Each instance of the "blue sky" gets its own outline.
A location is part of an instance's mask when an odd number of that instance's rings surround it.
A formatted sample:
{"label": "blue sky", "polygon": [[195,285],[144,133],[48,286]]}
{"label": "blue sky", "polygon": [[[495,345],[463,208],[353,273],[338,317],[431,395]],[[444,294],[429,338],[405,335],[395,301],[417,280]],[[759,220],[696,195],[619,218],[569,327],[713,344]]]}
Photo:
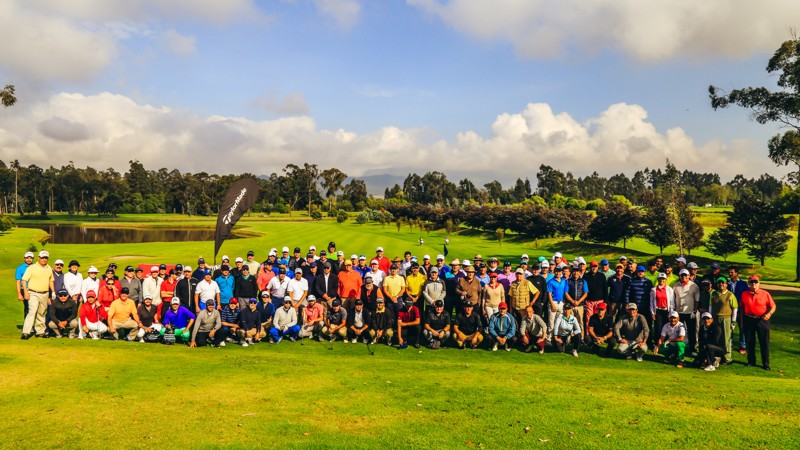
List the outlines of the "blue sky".
{"label": "blue sky", "polygon": [[604,175],[662,166],[667,157],[685,169],[717,171],[727,180],[737,174],[783,173],[766,159],[765,141],[780,129],[751,122],[745,110],[712,111],[708,104],[706,88],[711,83],[726,88],[775,83],[763,70],[771,53],[788,37],[786,17],[800,17],[798,2],[774,1],[735,7],[729,2],[652,2],[648,10],[635,2],[417,0],[402,1],[307,0],[256,2],[199,0],[108,2],[101,0],[11,0],[0,6],[0,39],[13,39],[13,48],[0,48],[0,82],[17,84],[20,104],[0,113],[0,159],[47,165],[67,162],[125,170],[132,153],[149,168],[167,167],[187,171],[272,173],[293,162],[339,167],[351,175],[393,175],[441,169],[452,179],[466,176],[481,182],[498,179],[507,185],[517,177],[534,177],[541,162],[581,176],[596,170]]}

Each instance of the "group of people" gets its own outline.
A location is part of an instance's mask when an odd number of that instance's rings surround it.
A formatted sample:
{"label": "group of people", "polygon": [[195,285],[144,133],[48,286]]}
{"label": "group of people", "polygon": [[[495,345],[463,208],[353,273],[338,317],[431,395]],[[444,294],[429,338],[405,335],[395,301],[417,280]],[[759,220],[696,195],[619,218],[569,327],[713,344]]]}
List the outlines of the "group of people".
{"label": "group of people", "polygon": [[56,260],[51,268],[48,251],[26,253],[15,274],[18,299],[25,305],[21,339],[34,337],[105,338],[222,347],[231,342],[246,347],[268,339],[272,344],[310,338],[322,341],[396,345],[400,350],[412,346],[500,349],[544,353],[546,347],[578,357],[581,350],[612,356],[614,352],[639,361],[648,350],[683,368],[686,355],[694,357],[694,364],[709,371],[733,361],[733,332],[738,328],[740,353],[747,354],[747,366],[756,365],[755,344],[758,339],[763,369],[769,370],[769,322],[776,309],[775,302],[755,274],[742,281],[736,267],[729,267],[726,276],[716,262],[700,276],[698,265],[681,257],[668,265],[660,256],[643,265],[622,255],[612,268],[608,260],[587,262],[582,256],[570,261],[560,253],[532,260],[524,253],[516,265],[493,258],[452,259],[448,265],[443,254],[419,259],[410,252],[390,260],[378,246],[373,257],[352,254],[348,259],[333,241],[318,254],[314,245],[304,255],[299,247],[270,250],[265,261],[257,262],[253,250],[244,258],[223,256],[221,264],[213,267],[200,257],[196,267],[163,264],[139,267],[127,266],[120,275],[112,262],[102,274],[92,265],[83,277],[79,261]]}

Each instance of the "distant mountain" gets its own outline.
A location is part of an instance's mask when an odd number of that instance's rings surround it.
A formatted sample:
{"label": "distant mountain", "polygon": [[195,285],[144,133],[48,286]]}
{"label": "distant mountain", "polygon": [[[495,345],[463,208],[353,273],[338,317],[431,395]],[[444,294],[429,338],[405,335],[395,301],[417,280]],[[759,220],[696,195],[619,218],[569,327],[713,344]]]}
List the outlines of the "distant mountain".
{"label": "distant mountain", "polygon": [[[352,178],[360,179],[364,180],[367,188],[368,194],[378,197],[382,197],[386,189],[398,184],[402,186],[406,176],[403,176],[384,174],[372,175],[356,177],[349,177],[345,180],[344,185],[349,184]],[[264,179],[268,179],[269,175],[259,175],[258,178]]]}

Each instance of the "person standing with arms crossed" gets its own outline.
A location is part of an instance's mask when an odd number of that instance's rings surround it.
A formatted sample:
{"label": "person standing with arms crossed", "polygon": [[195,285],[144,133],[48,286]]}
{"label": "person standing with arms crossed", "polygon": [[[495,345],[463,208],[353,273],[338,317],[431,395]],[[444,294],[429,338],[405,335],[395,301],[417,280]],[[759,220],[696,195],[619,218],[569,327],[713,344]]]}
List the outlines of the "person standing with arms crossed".
{"label": "person standing with arms crossed", "polygon": [[755,348],[756,335],[757,335],[761,352],[761,358],[764,370],[771,370],[769,358],[770,324],[770,320],[776,310],[776,305],[769,292],[760,288],[760,280],[758,276],[753,275],[748,278],[750,289],[742,294],[742,307],[744,311],[744,319],[747,347],[748,366],[754,366],[756,361]]}

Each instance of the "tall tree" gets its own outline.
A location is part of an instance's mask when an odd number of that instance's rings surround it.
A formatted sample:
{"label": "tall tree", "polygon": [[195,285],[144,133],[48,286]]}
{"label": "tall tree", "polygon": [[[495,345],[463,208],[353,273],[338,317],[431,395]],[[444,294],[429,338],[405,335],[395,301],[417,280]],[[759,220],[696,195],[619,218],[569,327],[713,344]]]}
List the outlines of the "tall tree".
{"label": "tall tree", "polygon": [[597,214],[591,222],[586,230],[585,237],[589,241],[613,244],[623,240],[623,248],[626,248],[627,240],[635,236],[639,233],[641,217],[638,210],[619,202],[612,201],[605,206],[598,209]]}
{"label": "tall tree", "polygon": [[764,267],[766,258],[774,258],[782,256],[787,249],[790,237],[786,232],[789,227],[789,219],[782,216],[771,203],[748,195],[736,201],[732,212],[727,212],[727,226],[738,235],[747,254],[754,260],[758,261]]}
{"label": "tall tree", "polygon": [[[789,129],[785,132],[774,136],[768,142],[769,157],[774,163],[780,166],[792,165],[794,169],[788,177],[790,182],[796,186],[800,183],[800,38],[794,35],[778,48],[768,62],[766,72],[778,74],[777,83],[779,90],[773,91],[765,87],[748,87],[734,90],[728,93],[714,86],[709,86],[711,106],[715,109],[736,105],[751,110],[753,117],[759,124],[776,123]],[[800,238],[796,250],[796,268],[795,281],[800,281]]]}
{"label": "tall tree", "polygon": [[741,242],[737,233],[733,231],[731,227],[726,226],[718,229],[711,233],[706,241],[705,247],[711,254],[722,257],[726,262],[729,256],[739,251],[741,247]]}
{"label": "tall tree", "polygon": [[8,83],[0,92],[0,103],[4,107],[8,107],[12,106],[16,103],[17,99],[15,95],[15,86]]}
{"label": "tall tree", "polygon": [[341,189],[343,184],[347,177],[347,174],[336,168],[331,168],[324,170],[320,173],[320,177],[322,180],[321,184],[325,191],[325,195],[328,200],[328,209],[330,210],[332,206],[331,202],[335,197],[337,191]]}

